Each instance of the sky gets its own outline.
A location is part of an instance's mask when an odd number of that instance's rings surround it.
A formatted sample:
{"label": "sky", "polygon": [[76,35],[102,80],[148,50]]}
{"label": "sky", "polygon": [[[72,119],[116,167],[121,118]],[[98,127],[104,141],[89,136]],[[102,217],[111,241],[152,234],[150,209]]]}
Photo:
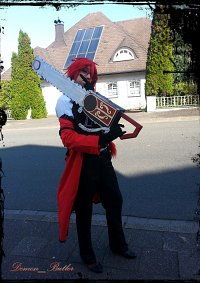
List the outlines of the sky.
{"label": "sky", "polygon": [[3,61],[4,71],[10,68],[11,62],[12,52],[18,52],[18,38],[20,29],[28,34],[31,41],[31,47],[34,48],[38,46],[44,48],[45,48],[53,42],[55,38],[55,31],[54,20],[59,19],[64,22],[64,30],[65,32],[88,14],[95,12],[100,11],[113,22],[143,17],[150,17],[151,13],[150,9],[147,5],[121,4],[104,4],[92,5],[83,4],[76,7],[68,7],[64,4],[58,11],[53,5],[36,6],[30,5],[24,6],[20,5],[12,6],[0,6],[0,24],[1,28],[0,39],[0,48],[1,58]]}

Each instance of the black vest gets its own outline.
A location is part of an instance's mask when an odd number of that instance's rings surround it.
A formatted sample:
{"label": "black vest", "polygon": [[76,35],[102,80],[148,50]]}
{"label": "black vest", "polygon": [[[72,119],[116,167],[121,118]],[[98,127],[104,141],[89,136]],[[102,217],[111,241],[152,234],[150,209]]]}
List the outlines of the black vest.
{"label": "black vest", "polygon": [[74,117],[73,121],[74,125],[74,129],[79,133],[81,134],[94,135],[99,135],[101,131],[95,132],[86,131],[80,128],[78,124],[80,123],[84,126],[88,128],[88,129],[99,128],[100,126],[91,120],[83,111],[80,114],[78,110],[80,106],[74,102],[73,103],[72,112]]}

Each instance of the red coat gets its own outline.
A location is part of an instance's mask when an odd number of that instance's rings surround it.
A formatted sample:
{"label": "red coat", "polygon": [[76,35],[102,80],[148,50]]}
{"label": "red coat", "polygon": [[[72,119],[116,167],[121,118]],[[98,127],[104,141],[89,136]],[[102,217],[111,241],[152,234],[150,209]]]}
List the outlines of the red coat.
{"label": "red coat", "polygon": [[[99,135],[87,135],[79,134],[74,130],[73,123],[67,119],[59,118],[60,125],[60,129],[65,128],[61,133],[61,138],[64,146],[68,148],[69,152],[69,155],[67,155],[65,168],[59,184],[57,196],[58,206],[59,235],[59,241],[65,241],[66,239],[67,233],[70,220],[70,216],[72,211],[75,198],[77,193],[83,157],[83,153],[87,153],[96,155],[100,155],[99,143]],[[116,154],[115,146],[114,143],[110,143],[112,155]],[[100,201],[97,194],[95,195],[93,201],[96,203]]]}

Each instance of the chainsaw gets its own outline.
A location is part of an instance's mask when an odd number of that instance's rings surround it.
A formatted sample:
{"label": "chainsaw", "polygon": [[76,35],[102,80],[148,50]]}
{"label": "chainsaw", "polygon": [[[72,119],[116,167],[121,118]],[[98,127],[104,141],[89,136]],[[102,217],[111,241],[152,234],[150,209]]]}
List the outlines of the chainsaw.
{"label": "chainsaw", "polygon": [[48,82],[55,87],[65,95],[75,102],[79,105],[79,112],[83,112],[104,131],[107,132],[109,131],[111,126],[118,123],[121,118],[125,119],[127,121],[132,124],[135,128],[133,132],[124,134],[119,139],[125,139],[134,138],[138,135],[142,128],[142,126],[123,112],[126,110],[124,109],[96,91],[86,90],[81,86],[61,72],[56,69],[51,65],[46,62],[38,56],[36,56],[32,64],[32,68],[40,77]]}

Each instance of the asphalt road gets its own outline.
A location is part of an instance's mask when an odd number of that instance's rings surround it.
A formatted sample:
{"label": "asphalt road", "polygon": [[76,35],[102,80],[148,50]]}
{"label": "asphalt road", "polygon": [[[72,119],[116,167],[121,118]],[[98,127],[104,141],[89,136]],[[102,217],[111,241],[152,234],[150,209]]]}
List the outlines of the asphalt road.
{"label": "asphalt road", "polygon": [[[192,160],[193,156],[199,152],[199,119],[197,115],[174,112],[171,114],[167,113],[129,113],[129,115],[142,124],[143,128],[136,139],[121,140],[117,138],[116,143],[118,150],[117,158],[112,161],[116,170],[122,194],[124,199],[123,210],[123,215],[150,218],[184,220],[192,220],[199,198],[200,170]],[[0,144],[0,157],[3,163],[3,170],[5,175],[2,179],[5,197],[5,209],[18,210],[47,211],[57,211],[56,193],[58,185],[65,163],[65,151],[58,135],[59,126],[56,117],[50,117],[46,119],[18,121],[9,120],[3,128],[4,144]],[[104,214],[104,210],[99,204],[94,206],[94,213]],[[131,125],[124,122],[127,132],[132,131]]]}

